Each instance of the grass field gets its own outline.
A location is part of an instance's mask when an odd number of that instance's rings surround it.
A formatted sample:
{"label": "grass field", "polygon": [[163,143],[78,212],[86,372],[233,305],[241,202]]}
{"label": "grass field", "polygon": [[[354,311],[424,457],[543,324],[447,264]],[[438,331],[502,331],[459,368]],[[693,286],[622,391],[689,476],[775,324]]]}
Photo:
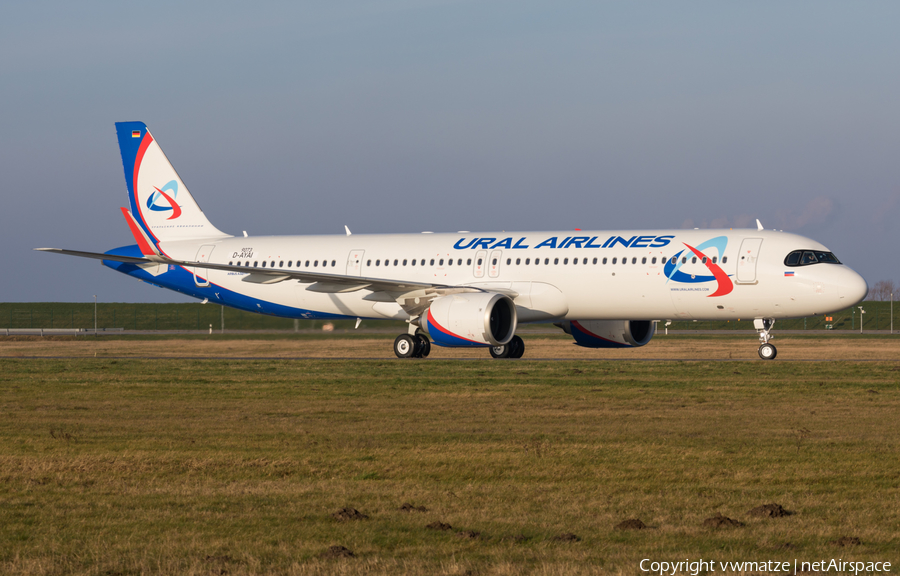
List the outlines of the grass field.
{"label": "grass field", "polygon": [[[105,347],[97,356],[63,359],[0,359],[0,574],[637,574],[640,559],[731,561],[849,559],[900,563],[899,361],[782,362],[786,339],[775,362],[581,360],[531,361],[225,359],[255,341],[222,340],[212,360],[104,358],[137,354],[132,346],[192,342],[209,350],[211,341],[181,340],[97,340],[84,344]],[[0,355],[30,347],[38,356],[72,340],[0,339]],[[659,345],[726,351],[737,343],[684,338]],[[751,516],[752,507],[775,502],[794,514],[780,518]],[[291,355],[294,340],[262,340],[269,356]],[[715,529],[702,524],[718,512],[745,525]],[[893,341],[869,338],[849,346],[882,345],[888,357],[899,358]],[[843,338],[814,344],[825,355],[840,354]],[[648,529],[615,530],[617,523],[638,517]],[[346,507],[369,517],[341,521],[332,516]],[[831,544],[842,537],[859,538],[860,545]],[[336,544],[352,551],[352,558],[328,550]],[[390,339],[383,339],[358,345],[390,347]],[[436,521],[452,526],[447,530],[428,529]],[[406,502],[426,511],[401,511]],[[540,355],[542,342],[529,349]]]}

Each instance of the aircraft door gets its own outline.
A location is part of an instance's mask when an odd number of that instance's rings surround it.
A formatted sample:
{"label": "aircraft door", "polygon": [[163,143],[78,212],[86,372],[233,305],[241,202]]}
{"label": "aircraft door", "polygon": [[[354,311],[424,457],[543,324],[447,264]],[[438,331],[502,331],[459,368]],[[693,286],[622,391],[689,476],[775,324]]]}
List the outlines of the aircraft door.
{"label": "aircraft door", "polygon": [[[208,278],[211,269],[194,268],[193,273],[195,285],[198,287],[208,287],[210,284]],[[198,251],[195,261],[202,262],[209,262],[211,254],[215,246],[213,245],[202,245]],[[198,273],[204,276],[198,276]]]}
{"label": "aircraft door", "polygon": [[489,275],[491,278],[495,278],[499,276],[502,252],[501,250],[494,250],[491,254],[489,264]]}
{"label": "aircraft door", "polygon": [[474,261],[473,270],[474,277],[478,278],[482,278],[484,276],[487,254],[486,250],[481,250],[476,253]]}
{"label": "aircraft door", "polygon": [[365,250],[353,250],[349,253],[347,262],[346,273],[349,276],[361,276],[361,267]]}
{"label": "aircraft door", "polygon": [[763,239],[759,238],[746,238],[742,242],[738,256],[737,269],[737,283],[746,284],[753,284],[757,282],[757,265],[760,248]]}

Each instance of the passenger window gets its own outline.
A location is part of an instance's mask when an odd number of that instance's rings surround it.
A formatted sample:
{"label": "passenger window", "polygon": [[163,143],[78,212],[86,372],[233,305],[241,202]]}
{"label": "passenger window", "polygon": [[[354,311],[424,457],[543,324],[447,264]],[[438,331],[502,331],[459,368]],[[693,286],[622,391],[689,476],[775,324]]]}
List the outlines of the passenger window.
{"label": "passenger window", "polygon": [[404,259],[402,263],[403,266],[407,266],[407,259]]}
{"label": "passenger window", "polygon": [[288,268],[292,267],[292,261],[288,261]]}
{"label": "passenger window", "polygon": [[[367,266],[371,266],[371,260],[369,259],[366,264]],[[308,262],[307,265],[308,267]]]}
{"label": "passenger window", "polygon": [[611,264],[612,262],[612,264],[616,264],[617,263],[617,259],[618,258],[614,257],[613,256]]}
{"label": "passenger window", "polygon": [[701,260],[702,263],[705,264],[707,263],[707,258],[705,257],[704,256]]}
{"label": "passenger window", "polygon": [[598,259],[596,258],[597,257],[593,258],[593,263],[595,266],[598,262]]}
{"label": "passenger window", "polygon": [[421,259],[420,264],[421,266],[425,266],[426,261],[424,260],[426,259]]}
{"label": "passenger window", "polygon": [[604,257],[602,260],[602,264],[605,265],[606,265],[608,260]]}
{"label": "passenger window", "polygon": [[527,265],[531,264],[530,263],[530,258],[526,258],[525,263]]}
{"label": "passenger window", "polygon": [[715,264],[717,263],[717,256],[714,256],[712,259],[712,263]]}
{"label": "passenger window", "polygon": [[685,264],[687,262],[687,258],[686,257],[682,257],[682,264]]}
{"label": "passenger window", "polygon": [[318,261],[317,259],[314,263],[314,267],[317,267],[318,265]]}
{"label": "passenger window", "polygon": [[457,262],[457,265],[462,265],[462,260],[460,257]]}
{"label": "passenger window", "polygon": [[586,258],[584,258],[582,264],[586,265],[588,263],[588,259]]}
{"label": "passenger window", "polygon": [[727,263],[727,256],[723,256],[722,261],[723,265],[725,263]]}
{"label": "passenger window", "polygon": [[471,265],[472,263],[472,259],[470,258],[468,259],[467,260],[467,265]]}
{"label": "passenger window", "polygon": [[549,265],[549,258],[545,258],[544,263],[545,265]]}
{"label": "passenger window", "polygon": [[540,260],[541,259],[537,258],[535,260],[535,265],[540,265]]}
{"label": "passenger window", "polygon": [[275,263],[276,262],[272,261],[271,260],[270,267],[275,267]]}
{"label": "passenger window", "polygon": [[262,267],[264,268],[266,267],[266,263],[264,260],[262,263]]}
{"label": "passenger window", "polygon": [[521,264],[521,260],[522,259],[518,258],[516,260],[516,265],[520,265]]}
{"label": "passenger window", "polygon": [[435,260],[433,259],[430,260],[430,265],[433,266],[434,266],[435,262]]}
{"label": "passenger window", "polygon": [[[398,259],[394,259],[393,265],[396,266],[398,265]],[[332,266],[334,266],[334,262],[332,262]]]}
{"label": "passenger window", "polygon": [[635,258],[634,256],[632,259],[632,264],[636,264],[637,260],[636,256]]}
{"label": "passenger window", "polygon": [[511,258],[508,258],[507,261],[507,265],[510,265],[511,263]]}
{"label": "passenger window", "polygon": [[231,266],[233,263],[233,261],[229,261],[228,265]]}
{"label": "passenger window", "polygon": [[448,259],[448,265],[452,266],[454,261],[452,260],[454,259]]}
{"label": "passenger window", "polygon": [[554,260],[554,265],[558,265],[559,261],[558,257],[557,259],[556,257]]}
{"label": "passenger window", "polygon": [[254,261],[253,267],[258,267],[258,261]]}
{"label": "passenger window", "polygon": [[657,258],[655,257],[653,257],[651,261],[651,264],[656,264],[657,262]]}
{"label": "passenger window", "polygon": [[569,260],[568,258],[565,258],[563,262],[565,264],[563,265],[568,264]]}
{"label": "passenger window", "polygon": [[411,263],[411,266],[416,266],[416,259],[412,259],[410,263]]}
{"label": "passenger window", "polygon": [[376,262],[376,266],[380,266],[380,259],[377,259]]}
{"label": "passenger window", "polygon": [[480,257],[477,261],[477,263],[479,266],[482,265],[483,262],[481,258]]}
{"label": "passenger window", "polygon": [[444,265],[444,260],[442,259],[439,260],[439,265],[442,266]]}
{"label": "passenger window", "polygon": [[697,262],[697,258],[696,256],[692,258],[692,264],[696,264]]}
{"label": "passenger window", "polygon": [[642,264],[646,264],[647,263],[647,259],[648,258],[644,257],[642,259]]}

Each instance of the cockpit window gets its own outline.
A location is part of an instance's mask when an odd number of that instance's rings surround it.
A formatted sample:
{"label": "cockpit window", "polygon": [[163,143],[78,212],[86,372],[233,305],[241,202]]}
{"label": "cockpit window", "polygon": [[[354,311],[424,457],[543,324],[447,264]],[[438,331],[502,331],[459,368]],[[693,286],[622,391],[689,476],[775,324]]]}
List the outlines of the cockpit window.
{"label": "cockpit window", "polygon": [[784,261],[785,265],[790,267],[810,265],[820,263],[840,264],[840,261],[832,254],[834,253],[808,250],[797,250],[788,254]]}

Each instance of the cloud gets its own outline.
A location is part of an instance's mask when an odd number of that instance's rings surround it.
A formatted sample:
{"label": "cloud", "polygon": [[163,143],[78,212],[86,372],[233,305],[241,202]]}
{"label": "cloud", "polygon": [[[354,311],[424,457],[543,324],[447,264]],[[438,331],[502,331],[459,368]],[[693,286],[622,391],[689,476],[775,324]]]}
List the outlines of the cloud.
{"label": "cloud", "polygon": [[830,197],[819,196],[810,200],[799,213],[794,211],[786,210],[776,212],[775,217],[779,229],[790,231],[796,231],[808,226],[816,226],[833,223],[840,212],[838,203]]}

